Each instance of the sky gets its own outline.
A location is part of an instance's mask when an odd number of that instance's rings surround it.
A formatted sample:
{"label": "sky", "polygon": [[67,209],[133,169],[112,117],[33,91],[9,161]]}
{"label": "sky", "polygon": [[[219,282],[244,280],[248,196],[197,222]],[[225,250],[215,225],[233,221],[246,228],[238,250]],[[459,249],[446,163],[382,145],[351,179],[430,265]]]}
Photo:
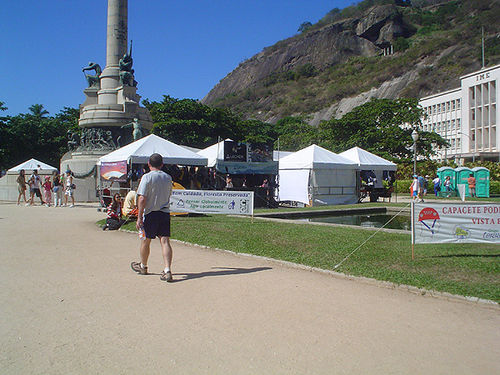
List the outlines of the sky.
{"label": "sky", "polygon": [[[152,101],[161,101],[164,94],[179,98],[201,99],[222,79],[242,62],[279,41],[295,35],[301,23],[308,21],[314,24],[333,8],[343,8],[357,2],[352,0],[128,0],[128,38],[133,40],[133,53],[135,78],[138,83],[138,94]],[[0,33],[3,41],[0,53],[0,99],[8,109],[1,115],[14,115],[27,112],[31,104],[42,104],[53,116],[65,107],[78,107],[84,100],[83,90],[88,86],[81,69],[91,61],[99,63],[105,69],[107,0],[0,0]]]}

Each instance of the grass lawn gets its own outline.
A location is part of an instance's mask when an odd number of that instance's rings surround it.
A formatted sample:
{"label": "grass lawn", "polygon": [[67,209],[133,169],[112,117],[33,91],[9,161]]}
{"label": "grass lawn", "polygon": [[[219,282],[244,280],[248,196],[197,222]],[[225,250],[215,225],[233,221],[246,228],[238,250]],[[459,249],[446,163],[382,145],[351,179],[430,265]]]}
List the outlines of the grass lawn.
{"label": "grass lawn", "polygon": [[[411,260],[410,234],[379,232],[339,267],[337,271],[353,275],[362,276],[462,295],[479,297],[500,302],[500,246],[493,244],[429,244],[415,246],[415,261]],[[172,238],[202,245],[263,256],[330,270],[374,232],[362,229],[333,226],[322,226],[273,222],[256,219],[252,223],[250,219],[220,215],[191,217],[172,217]],[[135,230],[135,223],[127,223],[123,229]]]}

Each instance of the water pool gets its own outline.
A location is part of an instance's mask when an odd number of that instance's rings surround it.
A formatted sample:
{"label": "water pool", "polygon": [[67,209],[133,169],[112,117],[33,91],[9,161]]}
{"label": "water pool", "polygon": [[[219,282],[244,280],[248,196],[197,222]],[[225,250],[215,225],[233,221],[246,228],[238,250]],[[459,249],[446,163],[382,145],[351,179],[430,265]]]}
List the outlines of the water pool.
{"label": "water pool", "polygon": [[[395,215],[374,213],[372,214],[351,215],[331,216],[326,216],[306,217],[294,218],[294,220],[298,220],[312,222],[318,222],[340,224],[359,226],[363,227],[378,228],[382,227],[387,222]],[[411,216],[399,215],[390,222],[385,228],[392,229],[406,230],[411,231]]]}

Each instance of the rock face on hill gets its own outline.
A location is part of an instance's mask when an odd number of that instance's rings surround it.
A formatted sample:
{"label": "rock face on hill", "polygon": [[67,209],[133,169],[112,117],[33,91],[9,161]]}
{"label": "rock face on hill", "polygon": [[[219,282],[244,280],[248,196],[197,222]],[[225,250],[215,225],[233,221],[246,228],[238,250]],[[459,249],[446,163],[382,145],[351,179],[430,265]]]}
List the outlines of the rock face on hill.
{"label": "rock face on hill", "polygon": [[275,45],[264,50],[240,65],[217,84],[201,102],[212,105],[218,98],[241,91],[275,73],[289,71],[305,65],[310,64],[319,69],[345,62],[352,56],[372,56],[382,53],[382,48],[388,47],[398,36],[409,36],[410,28],[404,22],[396,7],[392,5],[375,6],[361,18],[344,20],[304,34],[279,42]]}
{"label": "rock face on hill", "polygon": [[320,121],[339,117],[373,98],[421,97],[458,87],[460,76],[480,69],[481,28],[484,24],[487,62],[490,66],[500,63],[500,54],[498,30],[500,26],[500,0],[427,0],[411,1],[421,6],[408,6],[408,2],[395,0],[393,4],[380,5],[369,8],[357,7],[358,16],[352,16],[355,12],[343,13],[317,24],[295,36],[279,42],[242,63],[218,83],[202,100],[204,104],[229,108],[245,117],[274,123],[285,116],[294,115],[304,116],[311,125],[317,125]]}

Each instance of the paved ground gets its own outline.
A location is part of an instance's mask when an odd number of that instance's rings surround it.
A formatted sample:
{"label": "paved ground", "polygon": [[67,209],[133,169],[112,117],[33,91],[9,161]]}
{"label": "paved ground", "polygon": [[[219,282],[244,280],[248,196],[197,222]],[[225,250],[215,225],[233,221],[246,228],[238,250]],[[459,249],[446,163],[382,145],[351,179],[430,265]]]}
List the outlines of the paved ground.
{"label": "paved ground", "polygon": [[[448,301],[378,287],[297,269],[289,269],[273,263],[174,243],[174,277],[180,281],[170,284],[160,282],[158,275],[138,276],[129,269],[130,261],[137,259],[139,239],[133,234],[101,231],[93,223],[103,216],[90,207],[62,208],[28,207],[0,203],[0,233],[2,240],[0,255],[0,374],[355,374],[500,374],[500,309]],[[161,269],[159,244],[153,244],[150,270],[159,273]]]}

